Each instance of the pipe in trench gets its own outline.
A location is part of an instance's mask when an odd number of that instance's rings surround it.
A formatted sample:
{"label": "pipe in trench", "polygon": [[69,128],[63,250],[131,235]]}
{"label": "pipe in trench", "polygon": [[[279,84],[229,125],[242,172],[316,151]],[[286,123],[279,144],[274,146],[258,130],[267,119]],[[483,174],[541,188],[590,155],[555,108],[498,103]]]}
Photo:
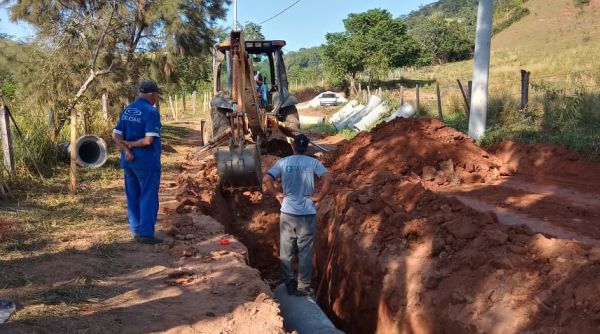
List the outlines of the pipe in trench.
{"label": "pipe in trench", "polygon": [[[76,143],[77,153],[77,165],[84,168],[98,168],[104,165],[108,156],[106,142],[101,138],[94,135],[86,135],[79,138]],[[62,159],[66,160],[70,159],[70,142],[59,144],[59,155]]]}
{"label": "pipe in trench", "polygon": [[288,295],[287,290],[284,284],[280,284],[274,291],[276,297],[280,305],[281,314],[284,319],[284,325],[287,331],[296,331],[300,334],[343,334],[345,333],[336,328],[326,315],[323,312],[319,306],[313,298],[307,296],[301,297],[293,295]]}

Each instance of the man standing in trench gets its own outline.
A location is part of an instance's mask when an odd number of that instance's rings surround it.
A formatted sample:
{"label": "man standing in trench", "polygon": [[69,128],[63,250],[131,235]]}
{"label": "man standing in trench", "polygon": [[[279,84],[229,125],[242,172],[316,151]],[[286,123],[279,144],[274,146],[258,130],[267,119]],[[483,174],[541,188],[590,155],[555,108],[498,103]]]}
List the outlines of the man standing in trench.
{"label": "man standing in trench", "polygon": [[[286,285],[288,294],[294,294],[302,296],[315,294],[311,286],[313,262],[312,258],[314,237],[316,229],[316,204],[322,200],[330,190],[332,179],[325,167],[316,159],[304,155],[308,149],[309,140],[304,134],[300,134],[295,137],[292,147],[295,155],[278,160],[263,178],[264,191],[271,194],[275,193],[274,180],[281,179],[283,192],[277,192],[275,196],[281,204],[280,225],[280,265],[283,281]],[[292,258],[297,248],[299,260],[298,267],[298,280],[295,279],[292,264]],[[324,180],[320,193],[314,194],[315,176]]]}
{"label": "man standing in trench", "polygon": [[125,189],[127,199],[128,217],[132,236],[136,242],[144,244],[156,244],[162,241],[154,237],[154,229],[156,222],[159,204],[158,194],[161,172],[161,141],[160,137],[161,125],[159,111],[153,106],[157,103],[160,90],[155,81],[143,81],[140,85],[138,99],[124,109],[112,133],[112,137],[118,147],[122,150],[120,166],[124,169]]}

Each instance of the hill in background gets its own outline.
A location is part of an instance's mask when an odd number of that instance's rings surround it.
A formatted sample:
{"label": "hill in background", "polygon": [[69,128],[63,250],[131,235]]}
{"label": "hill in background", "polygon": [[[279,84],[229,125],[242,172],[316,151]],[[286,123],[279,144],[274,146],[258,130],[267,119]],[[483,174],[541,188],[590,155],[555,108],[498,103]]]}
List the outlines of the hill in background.
{"label": "hill in background", "polygon": [[[581,83],[582,75],[588,84],[596,84],[600,74],[600,58],[597,53],[600,46],[600,0],[591,0],[588,5],[579,6],[572,0],[530,0],[525,4],[530,14],[493,37],[490,79],[492,90],[519,90],[520,69],[526,69],[532,72],[531,81],[542,80],[568,86]],[[390,78],[408,77],[412,79],[435,79],[452,84],[458,79],[466,81],[470,79],[472,71],[472,60],[424,68],[416,71],[399,71],[391,75]]]}

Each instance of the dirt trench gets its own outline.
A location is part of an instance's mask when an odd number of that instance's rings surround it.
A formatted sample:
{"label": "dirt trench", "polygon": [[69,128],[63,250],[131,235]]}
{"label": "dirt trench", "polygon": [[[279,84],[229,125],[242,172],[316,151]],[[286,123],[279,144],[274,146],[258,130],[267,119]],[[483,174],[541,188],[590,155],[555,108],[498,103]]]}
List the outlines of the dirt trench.
{"label": "dirt trench", "polygon": [[[516,195],[508,205],[492,195],[523,177],[542,193],[548,184],[520,172],[524,163],[519,166],[502,154],[495,155],[484,151],[464,135],[436,121],[420,120],[398,120],[360,135],[324,160],[336,180],[336,188],[319,207],[314,286],[318,292],[318,302],[339,328],[349,333],[591,333],[600,331],[600,251],[594,244],[599,238],[593,231],[599,226],[594,205],[598,191],[590,188],[578,203],[570,204],[552,197],[572,189],[561,185],[544,198],[523,200]],[[183,205],[182,210],[197,210],[218,220],[248,247],[250,264],[261,271],[261,275],[271,286],[278,281],[278,205],[273,198],[263,197],[261,193],[224,194],[216,189],[217,179],[214,159],[200,161],[198,171],[181,175],[188,187],[183,187],[178,199]],[[563,208],[586,205],[582,210],[571,210],[571,218],[587,223],[568,227],[578,241],[564,238],[559,229],[544,230],[534,215],[543,211],[543,200],[554,201],[555,208],[546,212],[550,219],[540,221],[553,228],[565,228],[558,223]],[[522,220],[510,225],[500,209],[518,216]],[[278,158],[267,156],[262,167],[269,166]],[[478,200],[488,206],[477,206],[464,198]]]}

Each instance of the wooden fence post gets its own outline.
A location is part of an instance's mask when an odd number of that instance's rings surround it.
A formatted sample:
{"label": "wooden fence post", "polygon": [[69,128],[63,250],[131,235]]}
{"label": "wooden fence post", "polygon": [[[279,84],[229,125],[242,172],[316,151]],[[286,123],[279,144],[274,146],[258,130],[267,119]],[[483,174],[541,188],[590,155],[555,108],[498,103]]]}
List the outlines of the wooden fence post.
{"label": "wooden fence post", "polygon": [[71,194],[76,194],[77,192],[77,138],[77,112],[75,106],[71,106],[71,113],[70,142],[70,182],[69,189]]}
{"label": "wooden fence post", "polygon": [[467,94],[468,93],[467,97],[468,97],[469,104],[471,103],[472,93],[472,81],[468,81],[468,90]]}
{"label": "wooden fence post", "polygon": [[185,115],[186,113],[187,108],[186,103],[186,94],[185,90],[182,89],[182,115]]}
{"label": "wooden fence post", "polygon": [[201,119],[200,125],[200,145],[203,146],[205,145],[205,139],[204,141],[205,131],[205,120],[203,119]]}
{"label": "wooden fence post", "polygon": [[420,117],[420,88],[418,84],[416,86],[416,107],[417,117]]}
{"label": "wooden fence post", "polygon": [[192,96],[192,112],[194,116],[196,113],[196,108],[197,94],[196,90],[194,90]]}
{"label": "wooden fence post", "polygon": [[401,84],[400,89],[400,105],[403,105],[404,103],[404,88]]}
{"label": "wooden fence post", "polygon": [[527,107],[528,105],[529,95],[529,84],[530,72],[523,69],[521,71],[521,104],[520,108],[523,112]]}
{"label": "wooden fence post", "polygon": [[169,101],[170,107],[172,114],[173,119],[174,121],[176,117],[176,113],[175,109],[171,95],[169,95]]}
{"label": "wooden fence post", "polygon": [[441,97],[439,81],[438,83],[437,81],[436,86],[437,99],[438,113],[439,118],[443,123],[444,121],[442,106],[442,102]]}
{"label": "wooden fence post", "polygon": [[105,90],[103,90],[101,99],[102,103],[102,106],[103,116],[105,120],[108,120],[108,92]]}
{"label": "wooden fence post", "polygon": [[48,119],[48,124],[49,128],[53,130],[55,126],[54,115],[54,111],[53,107],[50,107],[49,106],[47,115]]}
{"label": "wooden fence post", "polygon": [[470,102],[468,99],[461,82],[458,78],[457,81],[457,82],[463,98],[463,100],[465,107],[465,113],[468,119],[470,112]]}
{"label": "wooden fence post", "polygon": [[0,105],[0,135],[2,142],[3,155],[4,159],[4,164],[6,168],[11,174],[14,172],[15,168],[14,153],[10,123],[9,113],[7,109],[4,105]]}
{"label": "wooden fence post", "polygon": [[175,119],[177,122],[178,118],[179,111],[178,108],[178,96],[179,95],[175,94],[174,102],[175,106],[174,104],[175,114]]}

